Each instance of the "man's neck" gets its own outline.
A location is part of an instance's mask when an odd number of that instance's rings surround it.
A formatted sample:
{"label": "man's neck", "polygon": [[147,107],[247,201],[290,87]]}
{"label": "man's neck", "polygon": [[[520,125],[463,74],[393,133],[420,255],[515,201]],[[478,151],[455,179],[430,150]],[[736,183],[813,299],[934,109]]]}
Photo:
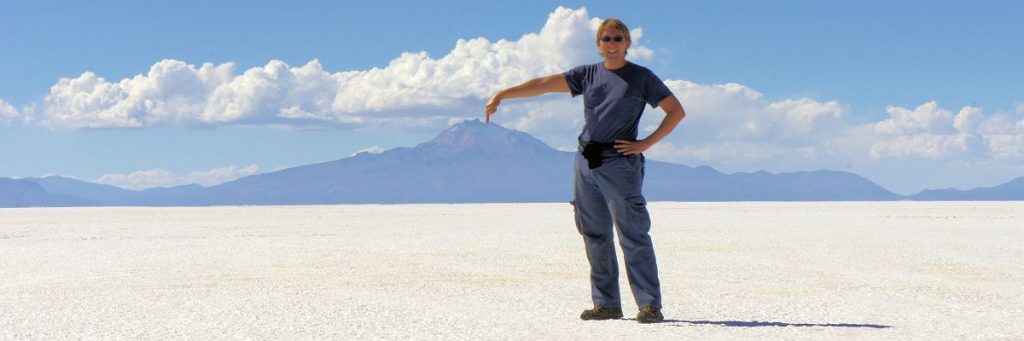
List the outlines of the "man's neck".
{"label": "man's neck", "polygon": [[624,67],[627,63],[628,62],[624,59],[610,60],[606,59],[604,63],[604,65],[606,69],[613,70],[618,69]]}

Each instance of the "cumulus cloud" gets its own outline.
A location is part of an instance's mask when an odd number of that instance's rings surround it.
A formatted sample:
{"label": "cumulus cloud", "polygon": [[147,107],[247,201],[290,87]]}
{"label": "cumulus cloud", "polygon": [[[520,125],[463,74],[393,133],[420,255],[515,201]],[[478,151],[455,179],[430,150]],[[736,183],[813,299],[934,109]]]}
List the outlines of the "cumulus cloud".
{"label": "cumulus cloud", "polygon": [[886,111],[892,116],[892,118],[873,124],[877,133],[885,135],[901,135],[923,133],[948,134],[956,131],[947,123],[951,122],[953,115],[951,111],[939,107],[937,103],[933,101],[921,105],[913,110],[895,106],[890,106],[886,107]]}
{"label": "cumulus cloud", "polygon": [[[670,79],[665,82],[683,105],[688,115],[678,130],[647,152],[652,158],[693,165],[710,165],[726,171],[741,171],[761,169],[806,169],[809,164],[817,164],[813,168],[834,167],[841,162],[834,147],[835,139],[843,129],[847,108],[836,101],[825,102],[807,98],[787,99],[776,101],[769,100],[761,92],[741,84],[704,84]],[[642,123],[642,136],[655,130],[664,114],[659,110],[648,110]]]}
{"label": "cumulus cloud", "polygon": [[375,154],[379,154],[385,151],[385,149],[379,146],[375,145],[358,151],[349,156],[353,156],[364,153]]}
{"label": "cumulus cloud", "polygon": [[[468,110],[479,111],[482,100],[498,90],[537,76],[561,72],[575,65],[599,60],[594,39],[601,18],[591,18],[585,9],[571,9],[560,7],[553,12],[538,33],[525,34],[517,40],[459,39],[449,54],[435,59],[424,52],[403,53],[383,68],[329,73],[316,59],[298,68],[276,60],[236,75],[234,63],[193,65],[179,60],[163,60],[153,65],[148,73],[114,82],[88,71],[75,78],[61,78],[44,99],[45,123],[53,127],[78,128],[135,128],[169,124],[190,125],[251,124],[287,125],[315,122],[339,125],[400,124],[418,125],[443,123],[452,115]],[[643,29],[631,30],[634,39],[629,58],[649,60],[653,57],[653,50],[642,44]]]}
{"label": "cumulus cloud", "polygon": [[688,123],[707,140],[714,141],[767,141],[791,143],[814,139],[818,135],[829,133],[838,126],[845,113],[845,108],[835,101],[822,103],[808,98],[791,99],[775,102],[768,101],[763,94],[756,90],[740,84],[724,84],[704,85],[686,81],[669,80],[665,82],[688,110],[700,114],[692,116]]}
{"label": "cumulus cloud", "polygon": [[961,135],[948,135],[920,134],[918,135],[899,136],[892,139],[875,143],[872,147],[871,152],[871,157],[876,158],[894,158],[917,157],[937,159],[961,155],[967,151],[967,136]]}
{"label": "cumulus cloud", "polygon": [[158,187],[171,187],[189,184],[198,184],[204,186],[211,186],[234,180],[246,176],[256,174],[259,170],[258,165],[251,165],[243,168],[239,168],[235,166],[228,166],[202,171],[193,172],[186,176],[178,175],[172,172],[160,169],[145,170],[124,174],[120,173],[106,174],[98,178],[93,182],[112,185],[128,189],[137,190]]}
{"label": "cumulus cloud", "polygon": [[115,173],[113,174],[105,174],[93,181],[96,183],[106,184],[134,190],[156,187],[170,187],[187,184],[182,177],[165,170],[158,169],[139,171],[128,174]]}
{"label": "cumulus cloud", "polygon": [[774,120],[782,122],[788,133],[795,133],[805,136],[809,134],[827,132],[835,129],[844,115],[845,109],[837,101],[831,101],[824,103],[805,98],[799,99],[787,99],[783,101],[770,103],[765,110],[772,115],[768,116],[771,121],[775,115]]}
{"label": "cumulus cloud", "polygon": [[[740,84],[700,84],[679,80],[666,80],[667,84],[684,105],[689,115],[679,129],[646,153],[653,158],[692,165],[710,165],[725,171],[836,169],[855,170],[868,164],[882,164],[896,160],[918,160],[924,162],[956,161],[990,165],[994,163],[1024,165],[1024,119],[1014,118],[1004,114],[986,115],[981,108],[967,106],[956,111],[941,107],[936,101],[924,103],[915,108],[892,106],[886,108],[888,118],[864,124],[852,124],[846,121],[847,107],[836,101],[823,101],[807,98],[768,100],[761,92]],[[662,116],[658,110],[654,115],[649,110],[642,124],[643,132],[649,133],[655,129]],[[545,117],[538,113],[523,117]]]}
{"label": "cumulus cloud", "polygon": [[870,156],[877,159],[892,158],[923,158],[928,159],[967,158],[978,159],[987,158],[993,151],[991,142],[985,142],[994,136],[978,129],[983,124],[991,126],[991,120],[984,117],[980,108],[966,106],[954,115],[952,111],[940,107],[935,101],[923,104],[912,110],[900,107],[892,106],[885,108],[892,118],[872,124],[875,141],[871,148]]}
{"label": "cumulus cloud", "polygon": [[205,106],[206,99],[212,90],[231,79],[233,64],[228,63],[217,66],[207,63],[198,68],[180,61],[165,60],[154,64],[147,75],[140,75],[113,83],[91,72],[86,72],[76,78],[61,78],[45,98],[43,111],[46,115],[44,122],[52,126],[76,128],[91,128],[112,127],[125,128],[150,126],[167,123],[194,123]]}
{"label": "cumulus cloud", "polygon": [[14,107],[2,99],[0,99],[0,124],[7,124],[19,118],[21,115]]}
{"label": "cumulus cloud", "polygon": [[1013,163],[1019,165],[1024,165],[1024,112],[1019,112],[1016,118],[1005,115],[998,115],[982,119],[976,124],[976,132],[982,136],[988,148],[991,158],[997,161]]}
{"label": "cumulus cloud", "polygon": [[188,177],[190,182],[206,186],[210,186],[234,180],[246,176],[255,174],[259,171],[259,167],[254,164],[242,168],[238,168],[235,166],[229,166],[203,171],[190,173]]}

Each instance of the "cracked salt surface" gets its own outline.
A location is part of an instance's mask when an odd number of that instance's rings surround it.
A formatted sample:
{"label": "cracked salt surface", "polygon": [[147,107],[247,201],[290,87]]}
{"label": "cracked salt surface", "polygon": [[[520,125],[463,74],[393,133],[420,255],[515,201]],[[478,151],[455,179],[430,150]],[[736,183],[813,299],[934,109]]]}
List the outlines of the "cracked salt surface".
{"label": "cracked salt surface", "polygon": [[590,305],[585,255],[567,204],[394,205],[177,208],[56,208],[0,209],[0,339],[103,338],[172,338],[471,339],[673,339],[1022,339],[1024,334],[1024,205],[1018,202],[718,203],[658,203],[651,203],[653,234],[663,286],[666,323],[643,326],[630,319],[636,311],[622,273],[625,319],[616,321],[580,321],[577,314]]}

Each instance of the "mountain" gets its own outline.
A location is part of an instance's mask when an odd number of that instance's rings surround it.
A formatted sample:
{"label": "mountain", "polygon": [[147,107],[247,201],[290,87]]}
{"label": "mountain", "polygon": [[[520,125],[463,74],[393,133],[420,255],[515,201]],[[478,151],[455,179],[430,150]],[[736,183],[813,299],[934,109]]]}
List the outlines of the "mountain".
{"label": "mountain", "polygon": [[50,176],[42,178],[30,178],[24,180],[33,182],[43,189],[50,193],[68,196],[77,198],[93,206],[124,205],[129,204],[140,198],[137,192],[120,188],[116,186],[97,184],[60,176]]}
{"label": "mountain", "polygon": [[993,187],[977,188],[969,190],[948,189],[934,190],[925,190],[921,192],[908,197],[913,200],[932,201],[955,201],[978,200],[996,201],[1017,200],[1024,200],[1024,177],[1019,177],[1008,182],[998,186]]}
{"label": "mountain", "polygon": [[[0,206],[147,206],[260,205],[387,203],[566,202],[571,199],[574,153],[559,151],[525,133],[474,120],[455,124],[433,139],[411,148],[397,148],[377,154],[361,153],[347,158],[250,176],[212,187],[193,185],[135,191],[60,177],[12,180],[0,184]],[[646,169],[645,194],[650,200],[678,201],[790,201],[865,200],[898,200],[902,198],[857,175],[845,172],[825,171],[782,173],[776,174],[765,172],[724,174],[710,167],[692,167],[648,160]]]}
{"label": "mountain", "polygon": [[[558,151],[525,133],[474,120],[454,125],[432,140],[411,148],[398,148],[379,154],[364,153],[345,159],[252,176],[209,188],[194,202],[200,204],[326,204],[349,203],[420,203],[559,202],[571,200],[573,153]],[[724,174],[709,167],[695,168],[650,160],[647,164],[645,192],[650,200],[730,201],[747,200],[783,201],[812,200],[897,200],[903,198],[851,173],[827,171],[772,174],[768,172]]]}
{"label": "mountain", "polygon": [[29,207],[52,206],[79,206],[88,205],[87,201],[71,196],[57,194],[49,192],[33,181],[22,179],[0,178],[0,207]]}
{"label": "mountain", "polygon": [[775,174],[766,172],[725,174],[706,166],[694,168],[656,161],[648,161],[644,192],[648,200],[675,201],[862,201],[899,200],[903,198],[858,175],[846,172],[830,171],[796,172]]}
{"label": "mountain", "polygon": [[378,154],[362,153],[349,158],[252,176],[208,188],[199,202],[203,204],[327,204],[350,203],[454,203],[566,201],[570,183],[572,155],[555,150],[528,134],[476,121],[469,121],[452,126],[432,140],[410,148],[397,148]]}
{"label": "mountain", "polygon": [[42,178],[29,178],[25,180],[36,184],[46,192],[76,199],[88,206],[167,206],[182,205],[192,198],[200,195],[203,187],[193,184],[167,188],[152,188],[139,191],[129,190],[109,185],[97,184],[70,178],[57,176],[51,176]]}

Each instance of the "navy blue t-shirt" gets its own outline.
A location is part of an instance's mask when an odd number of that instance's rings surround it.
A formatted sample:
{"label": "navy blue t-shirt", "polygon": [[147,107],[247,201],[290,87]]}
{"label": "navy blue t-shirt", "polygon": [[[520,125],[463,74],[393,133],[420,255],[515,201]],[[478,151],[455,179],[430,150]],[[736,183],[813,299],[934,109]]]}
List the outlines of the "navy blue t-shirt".
{"label": "navy blue t-shirt", "polygon": [[646,103],[656,108],[660,102],[672,93],[656,75],[645,67],[628,62],[623,67],[613,70],[606,69],[603,62],[580,66],[563,73],[573,96],[584,95],[584,107],[585,123],[579,138],[582,143],[612,143],[616,140],[637,140],[639,122]]}

